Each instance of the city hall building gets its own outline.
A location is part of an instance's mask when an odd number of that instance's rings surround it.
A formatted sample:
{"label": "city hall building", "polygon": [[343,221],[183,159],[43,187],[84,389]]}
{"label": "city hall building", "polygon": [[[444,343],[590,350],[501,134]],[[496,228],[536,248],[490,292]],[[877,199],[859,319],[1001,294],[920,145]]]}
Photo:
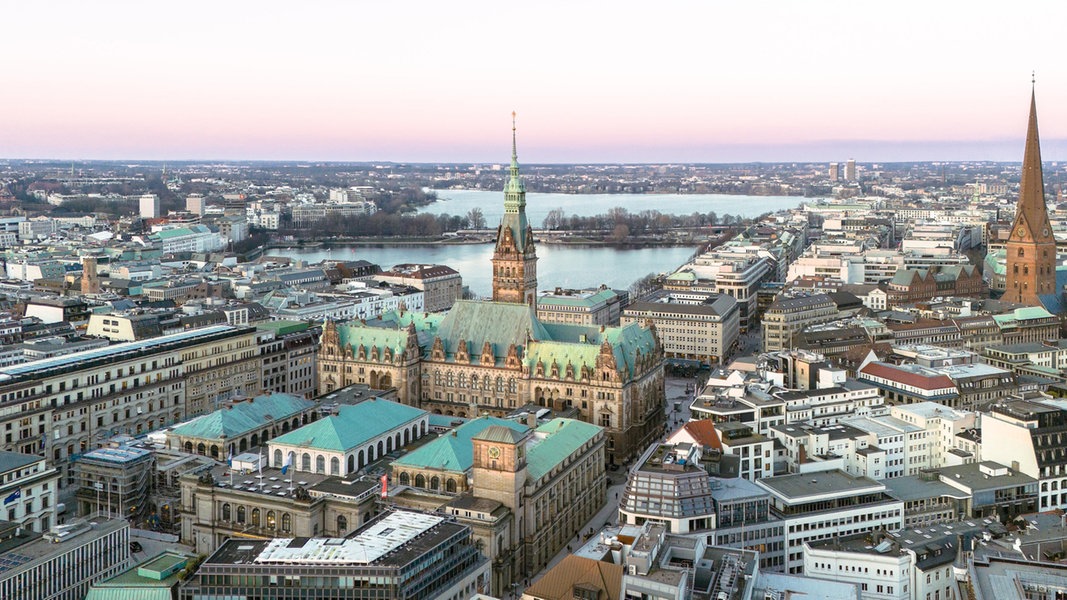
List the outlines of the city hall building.
{"label": "city hall building", "polygon": [[644,320],[619,327],[543,323],[536,313],[536,253],[532,230],[525,215],[525,191],[514,150],[509,179],[505,189],[505,210],[498,233],[493,259],[493,300],[481,302],[458,300],[446,315],[392,310],[377,318],[338,325],[328,320],[324,326],[318,365],[320,389],[324,394],[358,382],[379,389],[396,388],[399,401],[437,414],[471,417],[487,414],[500,417],[530,403],[561,411],[573,409],[581,420],[606,428],[607,462],[618,465],[637,455],[664,431],[663,349],[654,324]]}

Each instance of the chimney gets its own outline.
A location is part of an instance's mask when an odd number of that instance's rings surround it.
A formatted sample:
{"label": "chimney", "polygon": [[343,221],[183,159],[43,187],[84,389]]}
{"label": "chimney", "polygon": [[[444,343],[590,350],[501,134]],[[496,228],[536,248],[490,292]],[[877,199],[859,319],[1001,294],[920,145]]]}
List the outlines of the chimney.
{"label": "chimney", "polygon": [[536,429],[537,425],[537,419],[536,414],[532,412],[525,413],[524,422],[528,427],[532,429]]}

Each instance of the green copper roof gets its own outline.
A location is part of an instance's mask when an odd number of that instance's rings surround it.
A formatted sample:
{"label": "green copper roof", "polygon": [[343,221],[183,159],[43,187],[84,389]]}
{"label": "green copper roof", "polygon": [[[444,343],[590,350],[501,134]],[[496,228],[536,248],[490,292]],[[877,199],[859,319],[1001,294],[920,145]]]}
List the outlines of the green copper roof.
{"label": "green copper roof", "polygon": [[[582,364],[594,368],[600,345],[606,341],[613,347],[616,363],[620,370],[630,375],[634,374],[637,354],[649,355],[654,352],[655,340],[651,330],[637,323],[616,327],[585,326],[542,322],[537,319],[534,309],[526,304],[460,300],[445,315],[391,311],[365,324],[358,322],[336,326],[342,346],[348,345],[356,349],[360,344],[382,348],[388,346],[396,353],[405,348],[408,324],[414,324],[419,345],[424,357],[430,357],[435,336],[441,338],[449,361],[453,360],[460,341],[466,341],[471,364],[479,361],[484,343],[489,341],[498,364],[506,357],[509,346],[514,343],[524,354],[524,362],[532,368],[541,359],[549,369],[553,360],[557,361],[562,373],[569,360],[577,371]],[[527,331],[531,341],[527,348]]]}
{"label": "green copper roof", "polygon": [[527,473],[534,480],[541,478],[577,451],[580,447],[594,438],[603,430],[598,426],[572,419],[556,418],[542,425],[535,430],[535,442],[528,446],[527,457]]}
{"label": "green copper roof", "polygon": [[282,420],[300,413],[315,406],[315,402],[291,394],[275,393],[256,397],[249,401],[236,403],[230,407],[220,409],[174,428],[173,433],[180,436],[208,439],[235,438],[263,427],[273,420]]}
{"label": "green copper roof", "polygon": [[509,173],[509,179],[504,188],[505,196],[504,206],[505,210],[498,233],[498,245],[505,227],[510,228],[515,242],[515,247],[519,253],[526,252],[527,234],[529,226],[525,212],[526,201],[525,196],[526,190],[519,172],[519,166],[517,157],[516,131],[513,120],[513,148]]}
{"label": "green copper roof", "polygon": [[695,281],[697,278],[694,272],[688,271],[678,271],[673,273],[667,277],[667,280],[674,281]]}
{"label": "green copper roof", "polygon": [[436,469],[458,472],[467,472],[473,466],[473,450],[472,439],[487,429],[494,426],[505,427],[521,433],[530,429],[519,422],[487,416],[483,416],[470,421],[405,455],[391,464],[396,465]]}
{"label": "green copper roof", "polygon": [[367,326],[360,323],[353,323],[337,326],[341,347],[348,346],[353,347],[353,353],[357,352],[360,346],[366,346],[369,357],[372,348],[377,348],[379,352],[383,352],[385,348],[389,348],[394,356],[403,352],[406,346],[407,334],[404,330],[382,327]]}
{"label": "green copper roof", "polygon": [[601,344],[606,341],[612,346],[617,368],[630,375],[635,373],[637,350],[646,356],[654,352],[655,341],[651,330],[635,322],[619,327],[606,327],[602,330],[595,326],[583,326],[549,323],[543,324],[551,343],[536,342],[530,345],[524,360],[532,369],[539,360],[544,361],[547,373],[554,359],[559,365],[561,374],[565,373],[565,367],[568,361],[572,362],[577,370],[583,364],[594,369]]}
{"label": "green copper roof", "polygon": [[346,452],[352,450],[389,431],[425,415],[426,411],[399,403],[376,398],[364,401],[354,405],[341,405],[338,415],[326,417],[280,436],[269,442],[271,446],[278,445],[297,446],[337,452]]}
{"label": "green copper roof", "polygon": [[1042,307],[1025,307],[1016,309],[1009,313],[993,316],[994,321],[999,325],[1014,321],[1033,319],[1039,319],[1050,318],[1055,316]]}
{"label": "green copper roof", "polygon": [[[85,597],[86,600],[172,600],[171,590],[179,582],[179,574],[188,559],[186,556],[170,551],[165,552],[142,564],[131,568],[110,579],[93,584]],[[168,576],[160,578],[159,576],[169,572]]]}
{"label": "green copper roof", "polygon": [[255,326],[259,329],[274,331],[276,335],[284,335],[298,332],[305,331],[311,327],[309,323],[301,321],[283,320],[278,320],[259,323]]}
{"label": "green copper roof", "polygon": [[534,309],[528,305],[515,303],[466,301],[462,300],[456,302],[439,324],[436,334],[443,340],[447,354],[453,354],[460,341],[465,340],[468,344],[468,350],[475,361],[480,354],[485,341],[493,344],[494,355],[498,357],[506,356],[509,345],[514,344],[520,348],[526,346],[527,332],[533,340],[551,339],[543,324],[537,320]]}

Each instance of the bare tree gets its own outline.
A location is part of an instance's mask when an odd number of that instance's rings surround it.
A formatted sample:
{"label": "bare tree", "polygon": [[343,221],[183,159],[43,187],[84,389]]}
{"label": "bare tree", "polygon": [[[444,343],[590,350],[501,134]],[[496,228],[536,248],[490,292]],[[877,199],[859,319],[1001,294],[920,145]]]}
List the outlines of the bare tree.
{"label": "bare tree", "polygon": [[549,211],[543,222],[543,228],[546,229],[553,230],[561,228],[564,224],[566,216],[562,208],[557,208]]}
{"label": "bare tree", "polygon": [[466,217],[470,228],[473,229],[486,229],[486,221],[482,210],[478,207],[474,207],[469,210]]}

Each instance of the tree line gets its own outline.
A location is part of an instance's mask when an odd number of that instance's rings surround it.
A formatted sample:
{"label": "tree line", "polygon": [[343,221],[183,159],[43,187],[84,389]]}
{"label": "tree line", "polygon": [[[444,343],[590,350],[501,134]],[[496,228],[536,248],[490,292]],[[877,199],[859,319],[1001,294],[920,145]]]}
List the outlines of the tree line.
{"label": "tree line", "polygon": [[381,211],[370,215],[359,215],[341,218],[331,218],[318,221],[306,228],[295,228],[290,219],[281,223],[280,233],[305,236],[310,229],[316,237],[342,236],[347,237],[438,237],[447,232],[453,232],[465,229],[484,229],[486,225],[481,209],[475,208],[463,216],[447,215],[389,213]]}
{"label": "tree line", "polygon": [[562,208],[552,209],[541,224],[547,230],[592,231],[618,231],[623,225],[630,235],[642,235],[664,233],[672,229],[701,227],[715,225],[732,225],[747,222],[742,217],[729,214],[719,215],[713,211],[706,213],[694,212],[689,215],[669,215],[656,210],[645,210],[638,212],[630,212],[622,207],[614,207],[606,213],[592,216],[566,215]]}
{"label": "tree line", "polygon": [[[309,229],[319,236],[380,237],[433,237],[456,231],[470,229],[484,229],[489,226],[480,208],[475,207],[465,215],[441,215],[400,213],[380,211],[374,214],[322,220],[306,228],[295,228],[290,221],[283,221],[281,234],[306,234]],[[632,213],[621,207],[616,207],[603,214],[591,216],[566,215],[561,208],[551,210],[542,223],[543,229],[561,231],[608,231],[612,237],[622,240],[629,236],[664,234],[672,229],[745,224],[752,220],[729,214],[719,215],[713,211],[706,213],[695,212],[689,215],[668,215],[655,210],[648,210]]]}

